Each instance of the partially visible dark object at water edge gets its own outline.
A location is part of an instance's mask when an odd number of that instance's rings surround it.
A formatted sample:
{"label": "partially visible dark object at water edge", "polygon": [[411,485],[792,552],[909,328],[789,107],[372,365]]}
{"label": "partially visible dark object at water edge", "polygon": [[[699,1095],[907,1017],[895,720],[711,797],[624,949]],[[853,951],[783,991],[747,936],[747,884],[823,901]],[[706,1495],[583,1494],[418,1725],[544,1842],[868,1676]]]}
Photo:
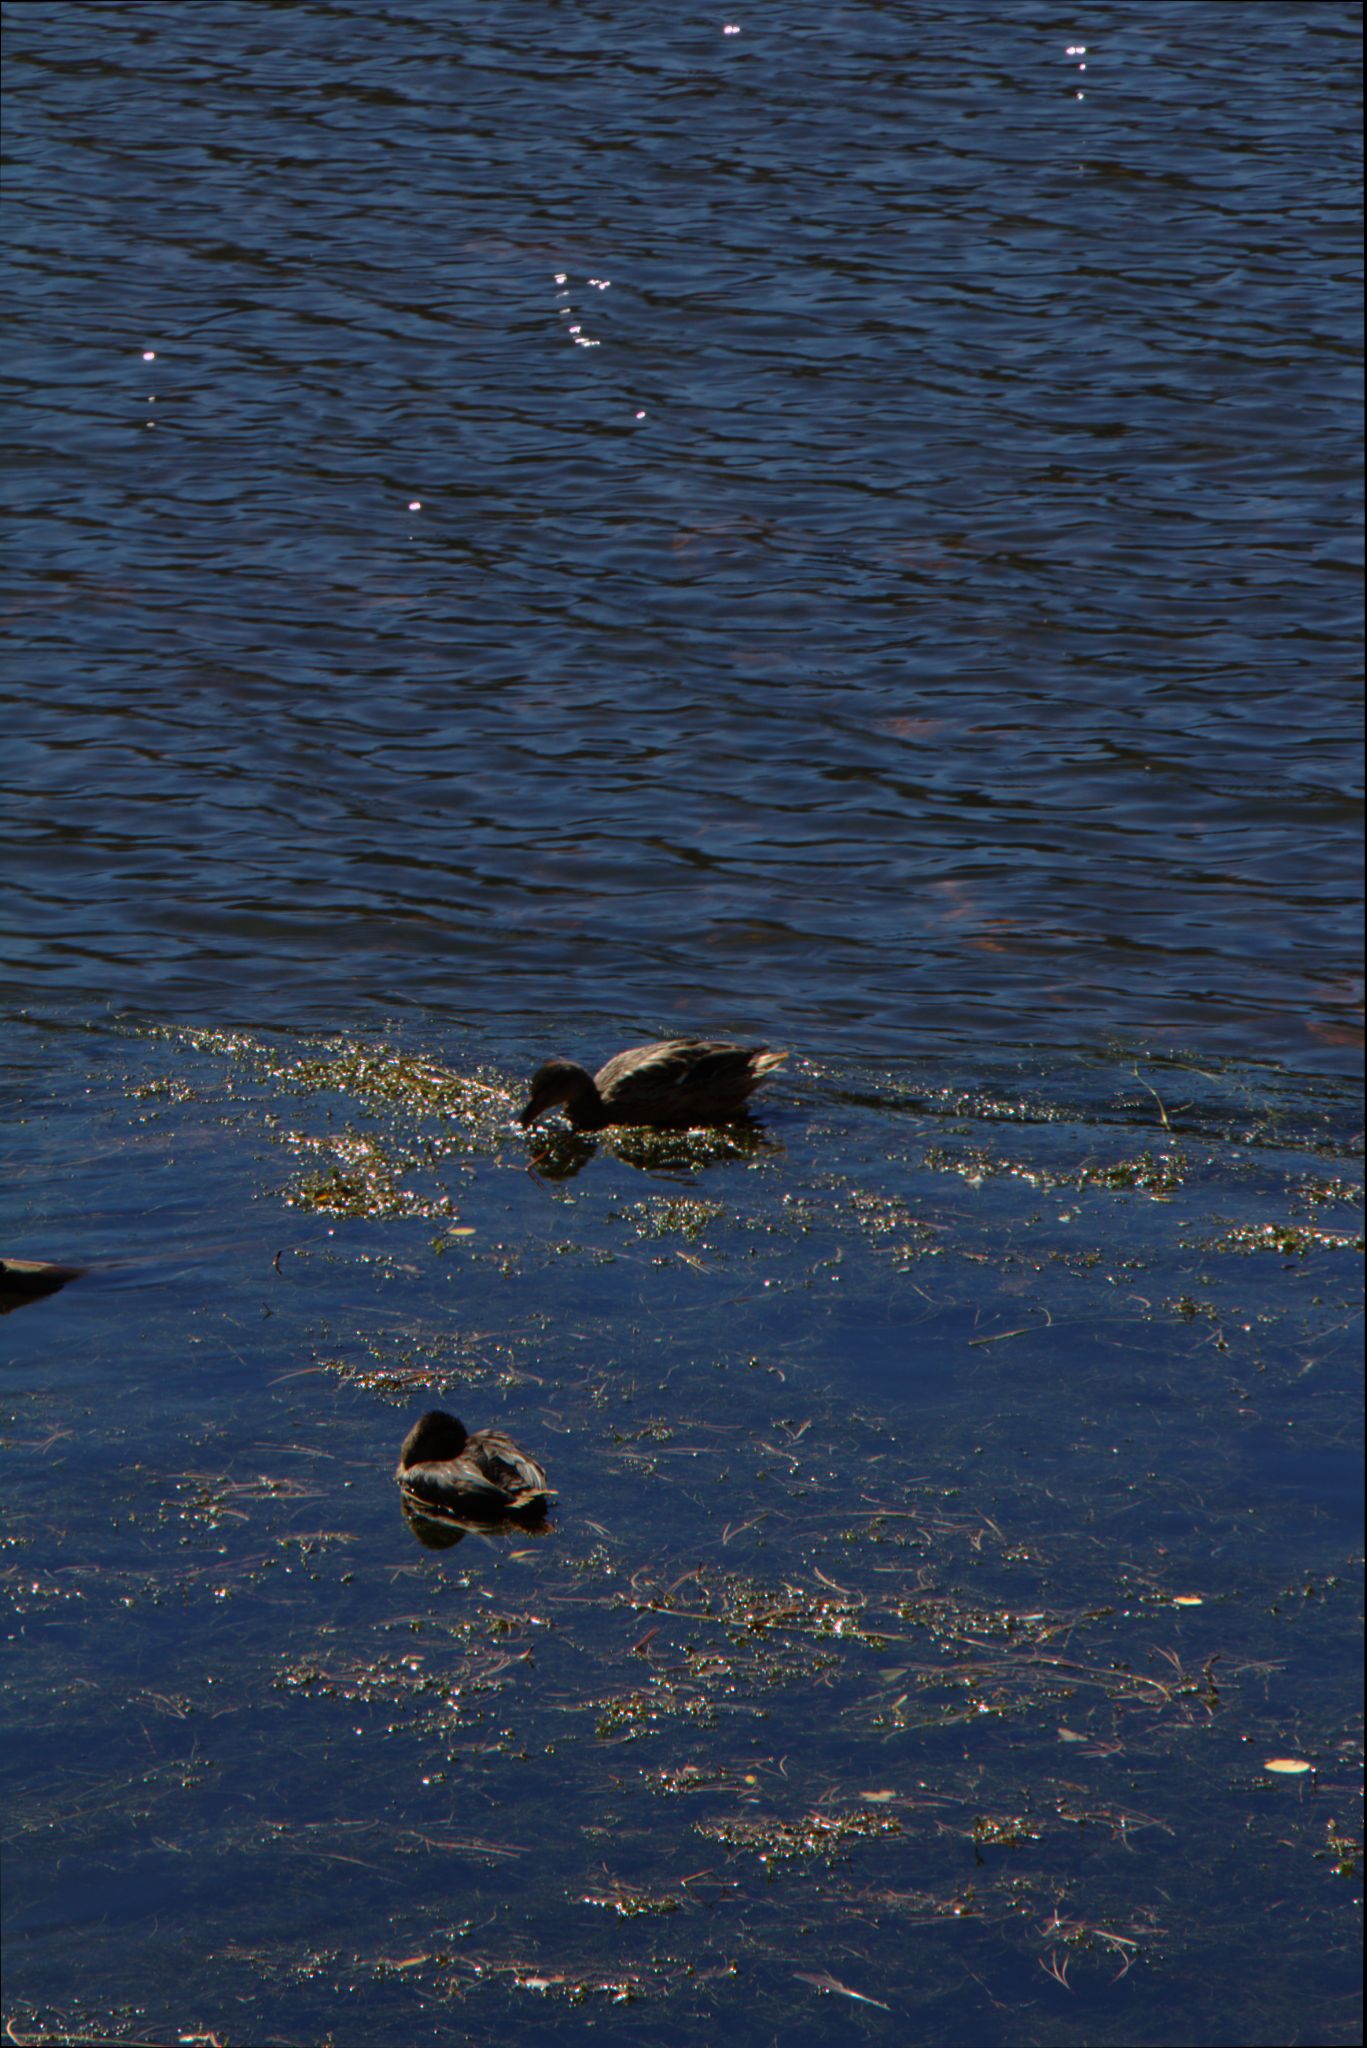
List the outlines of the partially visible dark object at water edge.
{"label": "partially visible dark object at water edge", "polygon": [[55,1293],[69,1282],[82,1276],[87,1269],[76,1265],[34,1260],[0,1258],[0,1314],[8,1313],[17,1308]]}

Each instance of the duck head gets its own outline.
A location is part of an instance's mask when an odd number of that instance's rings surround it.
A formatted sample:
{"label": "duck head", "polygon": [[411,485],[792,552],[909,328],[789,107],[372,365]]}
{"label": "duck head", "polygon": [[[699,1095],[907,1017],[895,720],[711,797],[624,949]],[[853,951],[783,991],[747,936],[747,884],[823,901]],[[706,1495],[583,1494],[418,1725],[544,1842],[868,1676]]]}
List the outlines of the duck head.
{"label": "duck head", "polygon": [[591,1076],[576,1063],[562,1058],[554,1058],[543,1063],[537,1070],[531,1082],[529,1100],[518,1118],[523,1128],[529,1128],[552,1109],[565,1104],[575,1125],[595,1123],[600,1117],[601,1105],[597,1088]]}
{"label": "duck head", "polygon": [[418,1464],[435,1463],[456,1459],[462,1454],[468,1441],[468,1432],[460,1420],[444,1411],[427,1411],[405,1437],[401,1451],[400,1470],[407,1470]]}

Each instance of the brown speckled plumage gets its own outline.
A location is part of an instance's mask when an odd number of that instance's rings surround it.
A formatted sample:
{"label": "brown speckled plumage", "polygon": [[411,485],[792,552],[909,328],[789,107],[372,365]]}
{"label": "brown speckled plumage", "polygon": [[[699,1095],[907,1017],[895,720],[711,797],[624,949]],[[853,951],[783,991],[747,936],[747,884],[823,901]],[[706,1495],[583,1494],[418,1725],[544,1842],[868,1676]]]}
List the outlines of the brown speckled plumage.
{"label": "brown speckled plumage", "polygon": [[404,1441],[396,1476],[406,1496],[416,1503],[466,1517],[513,1515],[530,1518],[544,1513],[551,1496],[544,1469],[502,1432],[491,1429],[468,1433],[460,1420],[444,1411],[429,1411],[413,1426]]}

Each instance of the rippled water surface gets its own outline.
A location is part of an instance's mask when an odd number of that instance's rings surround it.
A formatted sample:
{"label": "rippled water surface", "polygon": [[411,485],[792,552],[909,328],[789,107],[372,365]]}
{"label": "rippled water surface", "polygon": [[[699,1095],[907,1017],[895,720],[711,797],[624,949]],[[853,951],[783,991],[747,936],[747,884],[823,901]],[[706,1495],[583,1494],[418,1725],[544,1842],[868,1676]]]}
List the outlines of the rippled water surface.
{"label": "rippled water surface", "polygon": [[[1361,1144],[1359,19],[1347,4],[1099,5],[1069,24],[1039,5],[771,5],[731,16],[636,4],[30,4],[6,10],[8,321],[5,1023],[14,1126],[2,1253],[90,1262],[89,1277],[5,1320],[9,1500],[7,2018],[17,2037],[411,2044],[532,2025],[539,2037],[820,2042],[1343,2041],[1361,2038],[1354,1944]],[[668,1030],[742,1036],[793,1049],[756,1132],[670,1142],[515,1132],[521,1082],[545,1053],[588,1059]],[[561,1503],[544,1538],[420,1548],[388,1477],[408,1419],[434,1403],[513,1430],[550,1465]]]}
{"label": "rippled water surface", "polygon": [[553,1015],[567,1031],[677,1017],[895,1051],[955,1031],[1089,1042],[1108,1032],[1333,1063],[1352,1024],[1351,714],[1357,605],[1356,219],[1351,9],[1106,9],[1081,70],[1043,8],[770,10],[736,36],[672,9],[208,7],[18,9],[11,28],[9,221],[19,290],[6,350],[18,387],[19,636],[21,913],[36,998],[189,1014],[353,1018],[402,1006],[479,1018],[496,1050]]}

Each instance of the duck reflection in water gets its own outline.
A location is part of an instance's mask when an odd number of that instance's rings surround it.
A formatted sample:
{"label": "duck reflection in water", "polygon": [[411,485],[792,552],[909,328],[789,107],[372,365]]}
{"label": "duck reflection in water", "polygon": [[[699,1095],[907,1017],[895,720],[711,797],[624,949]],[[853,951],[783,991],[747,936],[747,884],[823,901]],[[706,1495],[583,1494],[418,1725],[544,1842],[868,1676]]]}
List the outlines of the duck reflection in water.
{"label": "duck reflection in water", "polygon": [[439,1508],[422,1506],[410,1495],[402,1494],[401,1504],[405,1520],[414,1538],[425,1548],[436,1551],[453,1548],[471,1534],[486,1546],[496,1547],[516,1542],[539,1541],[553,1534],[555,1525],[543,1516],[535,1520],[525,1517],[463,1517]]}
{"label": "duck reflection in water", "polygon": [[432,1550],[446,1550],[462,1542],[467,1534],[488,1525],[461,1520],[441,1510],[417,1508],[410,1496],[402,1495],[401,1501],[404,1517],[413,1536],[425,1547]]}

